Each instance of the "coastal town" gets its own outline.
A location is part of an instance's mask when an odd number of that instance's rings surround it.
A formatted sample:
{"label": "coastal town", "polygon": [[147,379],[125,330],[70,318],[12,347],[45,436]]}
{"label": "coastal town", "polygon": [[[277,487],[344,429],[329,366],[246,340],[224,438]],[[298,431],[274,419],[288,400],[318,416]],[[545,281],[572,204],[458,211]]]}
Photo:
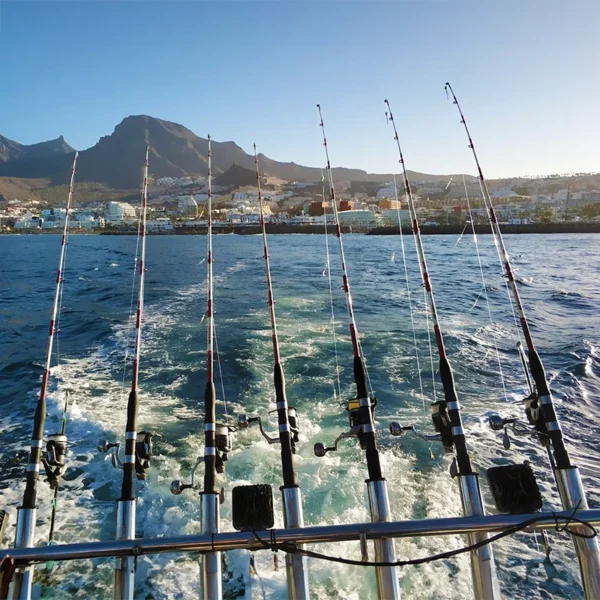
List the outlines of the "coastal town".
{"label": "coastal town", "polygon": [[[600,222],[600,189],[582,189],[575,178],[557,177],[542,183],[538,180],[518,180],[495,186],[491,193],[497,214],[501,221],[509,225],[526,225],[538,223]],[[184,233],[205,229],[207,224],[205,206],[208,198],[206,177],[163,177],[151,182],[149,190],[149,218],[146,226],[149,233]],[[338,207],[340,224],[353,231],[364,232],[383,227],[397,227],[399,222],[408,225],[409,211],[401,199],[404,195],[395,182],[381,183],[343,181],[338,183]],[[448,181],[416,181],[412,182],[417,213],[421,224],[426,227],[461,226],[471,220],[476,224],[485,224],[487,216],[480,200],[479,182],[474,178],[452,178]],[[321,183],[289,182],[266,175],[262,182],[266,222],[273,224],[311,228],[331,222],[332,206]],[[213,220],[216,228],[240,228],[257,226],[260,221],[258,190],[252,183],[253,173],[234,164],[228,177],[221,177],[213,187]],[[84,232],[125,233],[136,229],[140,208],[134,201],[98,200],[88,201],[80,196],[75,185],[74,207],[70,216],[70,229]],[[65,217],[65,202],[44,205],[39,199],[5,199],[0,204],[0,230],[4,232],[57,232],[62,230]]]}

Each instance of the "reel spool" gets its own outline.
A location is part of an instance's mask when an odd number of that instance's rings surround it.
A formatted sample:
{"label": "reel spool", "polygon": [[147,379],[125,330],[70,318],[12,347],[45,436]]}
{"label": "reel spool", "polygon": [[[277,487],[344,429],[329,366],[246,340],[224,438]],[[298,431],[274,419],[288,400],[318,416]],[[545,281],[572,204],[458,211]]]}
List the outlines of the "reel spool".
{"label": "reel spool", "polygon": [[[360,399],[356,398],[352,398],[346,402],[342,403],[348,413],[349,419],[350,430],[346,432],[342,432],[335,441],[333,446],[328,447],[321,443],[314,444],[314,453],[316,457],[323,457],[329,452],[333,452],[338,450],[338,445],[341,440],[346,438],[357,437],[360,443],[361,449],[366,450],[366,444],[363,433],[363,426],[370,424],[365,423],[361,414]],[[374,420],[375,410],[377,403],[376,397],[370,397],[371,403],[370,409],[371,413],[371,420]]]}
{"label": "reel spool", "polygon": [[52,490],[56,489],[60,484],[66,463],[66,457],[68,445],[68,440],[66,435],[61,433],[58,433],[49,435],[46,444],[45,456],[40,459],[45,469],[47,480]]}
{"label": "reel spool", "polygon": [[446,452],[450,453],[454,451],[454,444],[452,434],[452,426],[447,411],[447,406],[445,401],[438,401],[431,404],[431,415],[434,428],[440,435],[440,440]]}

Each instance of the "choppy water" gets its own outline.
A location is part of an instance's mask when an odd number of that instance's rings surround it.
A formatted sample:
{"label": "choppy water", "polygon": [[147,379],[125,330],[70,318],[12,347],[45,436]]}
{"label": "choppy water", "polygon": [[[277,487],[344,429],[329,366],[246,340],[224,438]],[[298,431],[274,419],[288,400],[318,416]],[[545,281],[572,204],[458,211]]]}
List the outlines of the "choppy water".
{"label": "choppy water", "polygon": [[[135,239],[131,237],[73,236],[69,248],[60,336],[60,366],[54,367],[46,432],[55,430],[66,391],[74,402],[67,432],[74,443],[61,493],[56,538],[60,543],[112,538],[114,531],[114,500],[119,493],[120,475],[95,448],[99,439],[123,438],[128,377],[122,385],[125,350],[132,333],[128,320]],[[168,483],[177,476],[187,478],[195,457],[202,454],[202,402],[205,379],[205,237],[149,237],[147,250],[146,311],[140,381],[141,399],[140,427],[161,433],[147,484],[139,484],[138,535],[163,536],[199,532],[198,497],[192,494],[171,496]],[[412,239],[406,241],[426,401],[420,395],[398,237],[345,236],[345,243],[358,324],[374,390],[377,395],[382,467],[389,483],[393,516],[398,519],[459,515],[459,490],[448,474],[449,460],[438,447],[415,438],[391,439],[386,429],[392,415],[430,430],[427,402],[433,398],[423,301]],[[290,402],[299,408],[302,434],[296,463],[304,497],[307,525],[368,520],[363,456],[354,444],[343,444],[339,453],[316,460],[311,449],[316,441],[331,441],[347,426],[345,414],[333,397],[335,355],[329,325],[329,301],[323,236],[271,236],[270,244],[278,320]],[[506,236],[534,334],[549,375],[570,452],[582,471],[592,507],[600,507],[600,404],[600,237],[592,235]],[[490,327],[472,240],[466,237],[456,247],[457,236],[430,236],[424,239],[443,329],[464,410],[469,447],[479,471],[512,458],[533,460],[547,508],[558,502],[542,452],[531,439],[516,439],[509,453],[483,421],[491,412],[518,415],[521,408],[510,403],[524,394],[524,380],[514,347],[515,333],[491,236],[479,238],[495,324]],[[11,511],[10,539],[23,489],[23,465],[15,465],[14,456],[25,452],[41,376],[59,245],[59,236],[0,236],[0,503]],[[228,412],[264,412],[273,408],[272,363],[261,238],[223,235],[214,238],[216,323]],[[582,593],[569,539],[552,533],[554,570],[544,568],[543,551],[533,536],[523,534],[495,545],[501,585],[507,598],[582,598]],[[166,555],[138,559],[137,597],[151,599],[196,597],[199,583],[196,557]],[[37,593],[46,598],[110,598],[113,560],[94,560],[62,565],[53,571],[39,570]],[[403,569],[399,575],[406,598],[460,599],[472,597],[468,557]],[[246,482],[280,484],[279,449],[266,444],[254,429],[238,434],[222,481],[229,499],[232,486]],[[285,598],[285,569],[273,570],[270,552],[257,552],[258,577],[249,577],[249,553],[229,552],[227,594],[249,598]],[[314,598],[371,598],[375,588],[373,571],[310,560],[310,573]],[[351,362],[335,237],[331,239],[339,354],[343,395],[352,395]],[[460,537],[398,540],[398,557],[417,557],[466,543]],[[51,493],[44,483],[39,494],[39,544],[47,538]],[[497,335],[509,398],[503,396],[491,331]],[[359,558],[358,543],[317,549]],[[223,505],[223,527],[230,530],[230,501]],[[489,492],[482,476],[483,491],[489,508]]]}

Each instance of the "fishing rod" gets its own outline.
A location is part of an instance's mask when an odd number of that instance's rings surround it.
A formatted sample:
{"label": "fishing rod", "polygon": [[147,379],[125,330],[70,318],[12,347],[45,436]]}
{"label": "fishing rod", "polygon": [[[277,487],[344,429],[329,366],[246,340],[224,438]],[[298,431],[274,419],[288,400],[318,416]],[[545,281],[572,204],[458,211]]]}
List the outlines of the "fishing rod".
{"label": "fishing rod", "polygon": [[[299,430],[296,409],[288,405],[283,367],[281,361],[269,256],[261,181],[256,144],[254,144],[254,158],[257,183],[266,277],[268,302],[270,318],[274,363],[273,372],[279,432],[278,437],[271,437],[263,429],[261,417],[248,417],[244,415],[239,415],[239,425],[243,429],[253,422],[258,423],[261,434],[269,444],[280,442],[283,479],[282,495],[285,527],[300,528],[304,527],[301,492],[294,467],[293,455],[295,454]],[[305,558],[300,554],[286,554],[286,567],[288,587],[288,597],[294,600],[309,599],[309,585]]]}
{"label": "fishing rod", "polygon": [[[555,463],[552,467],[555,475],[562,504],[565,510],[576,508],[586,509],[588,505],[578,467],[572,464],[566,447],[542,361],[533,341],[530,328],[519,293],[502,234],[474,144],[464,115],[451,85],[448,81],[445,85],[446,94],[450,93],[459,113],[477,169],[480,187],[495,242],[517,313],[527,348],[529,368],[536,390],[525,399],[525,411],[528,422],[539,434],[538,438],[543,445],[551,444]],[[600,598],[600,547],[596,538],[587,540],[574,534],[572,537],[579,561],[585,596],[589,600]]]}
{"label": "fishing rod", "polygon": [[[203,534],[219,532],[219,497],[216,486],[216,477],[218,468],[222,473],[223,465],[217,463],[220,459],[216,445],[216,392],[214,380],[214,360],[213,275],[212,222],[212,163],[211,138],[208,134],[208,190],[207,207],[208,213],[207,236],[207,376],[204,399],[205,410],[204,423],[204,439],[205,443],[204,454],[204,486],[201,495],[201,530]],[[221,580],[221,554],[217,552],[212,552],[201,556],[201,575],[204,597],[211,600],[222,597]]]}
{"label": "fishing rod", "polygon": [[[406,197],[412,222],[412,229],[418,258],[421,277],[426,293],[434,331],[439,358],[439,370],[445,399],[433,402],[431,406],[434,429],[438,432],[445,451],[455,452],[450,474],[457,477],[464,516],[483,516],[485,513],[477,474],[473,469],[466,444],[466,439],[460,411],[460,406],[451,365],[447,355],[434,297],[433,287],[428,270],[423,243],[410,184],[395,122],[389,101],[385,99],[388,112],[387,117],[392,124],[402,170]],[[475,598],[484,600],[501,598],[497,579],[492,548],[487,545],[471,553],[471,563]],[[399,435],[406,430],[414,430],[414,427],[402,427],[394,422],[390,427],[392,435]],[[469,541],[474,544],[486,539],[486,534],[472,534]]]}
{"label": "fishing rod", "polygon": [[[42,378],[41,389],[34,416],[33,430],[26,476],[26,486],[21,507],[18,508],[15,547],[20,548],[32,547],[35,542],[35,536],[37,516],[37,487],[41,462],[44,466],[52,489],[57,489],[64,471],[67,448],[66,435],[49,437],[46,446],[46,459],[42,455],[43,439],[47,405],[46,399],[55,335],[58,331],[59,310],[64,279],[64,271],[67,249],[70,217],[74,183],[78,153],[76,152],[73,160],[66,206],[60,253],[50,322],[44,370]],[[30,600],[34,573],[34,567],[30,566],[22,570],[18,569],[14,575],[12,597],[21,600]]]}
{"label": "fishing rod", "polygon": [[[128,398],[124,458],[121,465],[118,456],[119,444],[108,444],[100,451],[105,451],[110,447],[116,446],[117,451],[113,456],[113,464],[121,466],[123,473],[120,498],[117,499],[116,540],[135,539],[136,515],[136,499],[134,483],[134,475],[140,480],[146,480],[146,474],[152,454],[153,448],[152,438],[154,434],[148,431],[137,431],[139,402],[139,367],[141,351],[145,275],[146,269],[146,234],[149,158],[149,146],[146,145],[142,193],[141,226],[140,230],[141,244],[138,278],[138,293],[134,353],[133,357],[131,390]],[[114,597],[120,599],[133,599],[136,562],[135,557],[125,557],[117,560],[114,583]]]}
{"label": "fishing rod", "polygon": [[[350,430],[339,435],[332,447],[326,447],[321,443],[314,444],[314,452],[317,457],[322,457],[329,452],[336,451],[341,440],[347,438],[358,438],[361,448],[365,451],[368,471],[367,487],[371,520],[375,522],[387,522],[391,520],[387,483],[382,474],[379,453],[376,443],[374,420],[374,411],[377,403],[376,398],[370,396],[367,387],[367,376],[364,358],[359,340],[345,256],[332,172],[321,106],[317,104],[326,158],[326,166],[330,188],[330,195],[339,247],[342,271],[343,288],[345,295],[353,354],[353,373],[358,397],[345,402],[350,422]],[[376,567],[378,594],[380,599],[388,600],[400,597],[396,567]],[[393,540],[386,538],[375,541],[376,562],[396,562],[396,554]]]}
{"label": "fishing rod", "polygon": [[[212,209],[212,163],[211,136],[208,134],[207,225],[207,309],[206,313],[207,329],[207,377],[204,396],[204,455],[197,458],[191,473],[191,483],[187,484],[175,479],[170,486],[171,493],[178,495],[187,489],[199,489],[200,485],[196,480],[196,472],[200,465],[204,463],[203,487],[200,493],[201,525],[202,534],[219,534],[220,516],[219,506],[223,499],[223,491],[217,490],[217,474],[224,474],[225,464],[232,447],[231,433],[237,429],[229,425],[217,422],[216,411],[217,400],[214,378],[214,342],[215,338],[213,288],[213,251],[212,240],[213,232]],[[204,598],[208,600],[219,600],[222,596],[221,552],[213,551],[202,554],[200,558],[201,568],[201,586]],[[234,488],[234,513],[236,508]]]}

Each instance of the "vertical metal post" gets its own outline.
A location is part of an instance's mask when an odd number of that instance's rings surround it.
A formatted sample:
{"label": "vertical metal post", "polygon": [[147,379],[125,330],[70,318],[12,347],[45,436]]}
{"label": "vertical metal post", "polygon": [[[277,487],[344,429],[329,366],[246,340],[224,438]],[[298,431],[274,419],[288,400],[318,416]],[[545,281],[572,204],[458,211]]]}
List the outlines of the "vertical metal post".
{"label": "vertical metal post", "polygon": [[[201,555],[200,561],[201,567],[201,590],[203,600],[221,600],[222,596],[221,552],[208,552]],[[203,535],[219,533],[219,495],[215,493],[203,493],[200,494],[201,500],[201,532]]]}
{"label": "vertical metal post", "polygon": [[[286,568],[288,591],[288,598],[291,600],[308,600],[309,596],[309,585],[306,558],[300,554],[294,554],[286,553]],[[282,487],[282,493],[284,516],[284,524],[286,528],[300,528],[304,527],[303,513],[301,498],[301,492],[299,487]]]}
{"label": "vertical metal post", "polygon": [[[117,565],[114,576],[114,591],[113,596],[114,600],[133,600],[134,594],[135,568],[135,556],[130,556],[117,559]],[[135,539],[136,507],[136,500],[117,500],[117,515],[116,540]]]}
{"label": "vertical metal post", "polygon": [[[586,600],[598,600],[600,596],[600,551],[597,537],[589,538],[583,538],[576,536],[572,537],[579,563],[584,592]],[[573,466],[565,469],[557,469],[555,473],[562,502],[565,510],[575,509],[582,510],[587,510],[588,506],[579,471],[577,467]],[[588,534],[590,530],[573,524],[568,527],[579,533]]]}
{"label": "vertical metal post", "polygon": [[[367,480],[367,486],[371,519],[372,523],[391,522],[387,482],[383,479],[375,481]],[[376,567],[376,573],[378,592],[379,600],[400,600],[400,592],[395,567]],[[396,562],[396,556],[394,540],[389,538],[381,538],[374,541],[375,551],[376,562]]]}
{"label": "vertical metal post", "polygon": [[[475,598],[484,600],[501,598],[496,572],[492,546],[489,544],[471,552],[471,560],[472,578]],[[466,475],[458,475],[458,481],[463,511],[464,516],[485,516],[477,473]],[[473,533],[468,535],[469,543],[474,544],[482,541],[488,537],[488,533]]]}
{"label": "vertical metal post", "polygon": [[[34,543],[35,529],[35,525],[37,514],[37,508],[25,508],[19,507],[17,513],[17,527],[15,544],[15,548],[22,548],[33,547]],[[13,575],[11,600],[30,600],[31,596],[34,570],[32,565],[23,569],[17,569]]]}

